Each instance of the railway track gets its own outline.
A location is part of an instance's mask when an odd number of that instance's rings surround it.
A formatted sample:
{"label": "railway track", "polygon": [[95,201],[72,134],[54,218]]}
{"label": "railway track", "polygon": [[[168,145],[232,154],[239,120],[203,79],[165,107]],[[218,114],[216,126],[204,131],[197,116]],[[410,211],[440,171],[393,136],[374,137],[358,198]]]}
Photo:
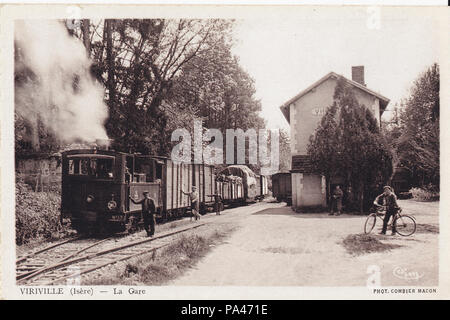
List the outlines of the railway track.
{"label": "railway track", "polygon": [[87,239],[81,238],[72,238],[31,253],[19,258],[16,262],[16,280],[18,285],[45,285],[66,284],[73,285],[80,284],[82,275],[99,269],[109,265],[148,253],[153,253],[153,257],[157,250],[171,244],[176,237],[182,233],[206,225],[207,222],[175,228],[162,232],[151,238],[144,238],[136,236],[122,237],[112,237],[100,240]]}

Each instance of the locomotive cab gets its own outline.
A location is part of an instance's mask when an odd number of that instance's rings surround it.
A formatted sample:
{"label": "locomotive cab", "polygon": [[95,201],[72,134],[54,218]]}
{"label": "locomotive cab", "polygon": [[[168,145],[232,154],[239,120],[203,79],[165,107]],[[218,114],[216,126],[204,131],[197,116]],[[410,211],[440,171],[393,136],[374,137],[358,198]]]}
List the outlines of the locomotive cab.
{"label": "locomotive cab", "polygon": [[63,217],[70,217],[73,228],[81,232],[97,232],[122,231],[131,225],[137,225],[140,221],[140,205],[135,204],[130,200],[131,196],[136,202],[142,199],[144,191],[148,191],[156,206],[157,210],[161,211],[161,195],[160,189],[164,162],[154,157],[122,153],[109,150],[87,149],[83,150],[73,150],[64,152],[62,156],[62,200],[61,209]]}
{"label": "locomotive cab", "polygon": [[120,214],[120,205],[121,195],[120,184],[121,180],[120,157],[113,151],[91,149],[87,150],[73,150],[62,153],[62,200],[61,207],[62,215],[71,219],[72,225],[76,230],[83,231],[98,226],[101,222],[112,219],[116,215]]}
{"label": "locomotive cab", "polygon": [[[161,210],[161,194],[160,190],[162,178],[162,168],[165,163],[151,156],[131,155],[127,157],[127,164],[125,168],[125,187],[126,205],[124,211],[127,216],[127,220],[131,218],[134,219],[139,219],[139,214],[141,209],[140,205],[135,204],[128,198],[131,197],[136,201],[140,201],[143,197],[143,192],[148,191],[150,196],[154,201],[158,214]],[[131,160],[134,163],[131,165]]]}

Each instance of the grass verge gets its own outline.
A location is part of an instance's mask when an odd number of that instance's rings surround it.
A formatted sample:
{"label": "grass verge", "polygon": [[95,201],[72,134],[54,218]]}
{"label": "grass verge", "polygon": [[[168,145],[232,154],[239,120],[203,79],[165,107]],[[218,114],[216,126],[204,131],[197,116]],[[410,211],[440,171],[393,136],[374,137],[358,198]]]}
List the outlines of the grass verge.
{"label": "grass verge", "polygon": [[170,245],[157,251],[154,257],[152,253],[146,254],[109,268],[109,270],[104,270],[92,277],[88,277],[83,281],[83,285],[145,285],[149,286],[156,285],[162,285],[182,275],[186,270],[194,265],[212,249],[216,245],[220,243],[227,235],[232,230],[217,229],[201,234],[197,234],[183,235],[177,239]]}
{"label": "grass verge", "polygon": [[15,238],[17,247],[26,245],[33,246],[39,245],[43,242],[66,238],[65,237],[74,235],[74,230],[72,230],[65,224],[60,222],[60,206],[61,196],[59,191],[55,190],[43,192],[33,192],[27,184],[20,181],[16,183],[16,193],[15,197],[16,201],[15,214],[16,238]]}
{"label": "grass verge", "polygon": [[343,245],[347,252],[353,255],[360,255],[369,253],[386,251],[397,248],[402,246],[395,244],[387,244],[382,242],[373,235],[361,234],[354,234],[352,235],[348,235],[343,241]]}

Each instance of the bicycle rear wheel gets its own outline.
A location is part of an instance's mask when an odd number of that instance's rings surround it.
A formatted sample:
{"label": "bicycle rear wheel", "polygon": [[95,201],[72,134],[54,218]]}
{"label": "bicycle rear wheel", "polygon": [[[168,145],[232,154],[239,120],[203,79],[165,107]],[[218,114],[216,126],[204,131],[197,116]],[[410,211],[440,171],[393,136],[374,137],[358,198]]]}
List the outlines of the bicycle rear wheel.
{"label": "bicycle rear wheel", "polygon": [[402,215],[404,216],[400,216],[395,219],[394,223],[396,227],[396,232],[402,236],[408,236],[413,234],[416,230],[416,223],[414,219],[410,216],[406,215]]}
{"label": "bicycle rear wheel", "polygon": [[376,213],[371,213],[367,218],[365,222],[364,229],[365,234],[369,234],[374,228],[376,223],[376,219],[377,219]]}

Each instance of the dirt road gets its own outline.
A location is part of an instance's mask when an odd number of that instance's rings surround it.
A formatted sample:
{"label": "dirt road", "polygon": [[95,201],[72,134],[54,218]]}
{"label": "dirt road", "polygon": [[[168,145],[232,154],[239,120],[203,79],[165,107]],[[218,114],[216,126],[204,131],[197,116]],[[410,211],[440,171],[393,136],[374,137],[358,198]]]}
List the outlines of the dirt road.
{"label": "dirt road", "polygon": [[421,203],[409,200],[399,201],[405,213],[414,214],[420,227],[417,233],[409,237],[376,236],[381,242],[400,246],[392,250],[366,254],[356,256],[347,252],[342,243],[343,239],[349,235],[362,233],[365,217],[344,214],[338,217],[325,214],[304,214],[294,213],[291,208],[278,204],[265,204],[260,206],[261,211],[244,209],[239,215],[233,214],[237,228],[225,243],[216,247],[193,268],[181,277],[173,281],[168,285],[196,285],[219,286],[224,285],[255,286],[366,286],[370,272],[375,272],[381,286],[432,286],[438,284],[438,218],[439,202]]}

